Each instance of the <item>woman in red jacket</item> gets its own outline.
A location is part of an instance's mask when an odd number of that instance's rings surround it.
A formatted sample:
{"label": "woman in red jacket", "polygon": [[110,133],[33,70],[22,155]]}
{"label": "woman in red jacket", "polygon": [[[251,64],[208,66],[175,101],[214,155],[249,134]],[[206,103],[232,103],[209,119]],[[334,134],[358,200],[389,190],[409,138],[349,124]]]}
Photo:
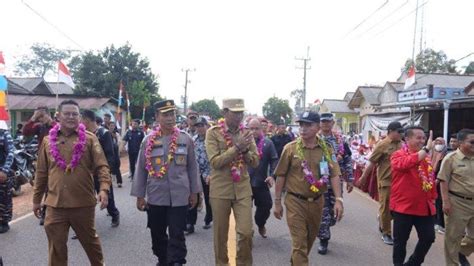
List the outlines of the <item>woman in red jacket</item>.
{"label": "woman in red jacket", "polygon": [[[406,145],[401,149],[391,155],[392,180],[390,202],[390,209],[392,212],[394,222],[393,235],[394,239],[393,258],[394,265],[421,265],[435,238],[434,223],[436,211],[434,202],[437,194],[436,189],[434,171],[429,154],[434,145],[432,139],[432,131],[430,131],[430,136],[425,147],[426,138],[423,127],[411,127],[406,129]],[[419,239],[414,251],[405,264],[404,263],[406,252],[406,244],[413,226],[414,226],[417,232]]]}

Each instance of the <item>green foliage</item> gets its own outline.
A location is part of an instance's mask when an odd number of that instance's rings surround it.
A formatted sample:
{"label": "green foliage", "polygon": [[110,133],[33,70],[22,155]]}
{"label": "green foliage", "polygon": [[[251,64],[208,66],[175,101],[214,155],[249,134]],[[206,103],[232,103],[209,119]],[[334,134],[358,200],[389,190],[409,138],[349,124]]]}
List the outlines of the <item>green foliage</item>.
{"label": "green foliage", "polygon": [[[119,85],[122,81],[131,103],[130,111],[133,118],[141,118],[143,109],[144,103],[153,103],[155,99],[160,99],[158,92],[159,85],[155,76],[151,71],[148,59],[143,57],[138,53],[132,51],[131,45],[129,43],[117,48],[113,45],[98,52],[89,51],[71,60],[71,70],[76,85],[75,94],[99,97],[104,97],[117,98]],[[153,115],[153,110],[151,110],[151,117],[149,112],[145,118],[149,121]]]}
{"label": "green foliage", "polygon": [[277,97],[272,97],[267,100],[267,101],[262,108],[262,110],[264,117],[271,121],[271,122],[276,124],[276,123],[280,122],[282,117],[284,118],[287,124],[291,122],[291,117],[293,112],[289,105],[289,104],[288,100],[281,99]]}
{"label": "green foliage", "polygon": [[[415,61],[416,73],[458,73],[455,64],[455,59],[448,60],[447,56],[442,50],[438,51],[434,51],[433,49],[427,48],[417,55]],[[407,59],[404,68],[401,70],[406,72],[413,63],[413,59]]]}
{"label": "green foliage", "polygon": [[19,60],[15,67],[15,73],[19,75],[27,75],[31,76],[44,77],[47,73],[49,71],[57,72],[58,65],[58,61],[68,59],[70,56],[70,51],[58,49],[51,45],[47,43],[35,43],[30,47],[31,53],[29,54],[23,55]]}
{"label": "green foliage", "polygon": [[473,62],[472,60],[466,68],[464,72],[464,74],[474,74],[474,61]]}
{"label": "green foliage", "polygon": [[210,117],[215,120],[221,117],[221,111],[214,99],[204,99],[197,102],[191,104],[190,109],[199,113],[200,114],[204,115],[208,115]]}

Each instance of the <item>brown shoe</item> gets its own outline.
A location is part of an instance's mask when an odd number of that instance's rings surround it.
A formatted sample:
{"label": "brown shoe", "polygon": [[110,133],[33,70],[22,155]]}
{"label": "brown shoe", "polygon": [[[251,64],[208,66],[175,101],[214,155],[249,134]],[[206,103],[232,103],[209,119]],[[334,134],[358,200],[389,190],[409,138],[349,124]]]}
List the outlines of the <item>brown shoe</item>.
{"label": "brown shoe", "polygon": [[264,225],[263,227],[259,227],[258,232],[259,230],[259,234],[264,238],[267,238],[266,231],[266,229]]}

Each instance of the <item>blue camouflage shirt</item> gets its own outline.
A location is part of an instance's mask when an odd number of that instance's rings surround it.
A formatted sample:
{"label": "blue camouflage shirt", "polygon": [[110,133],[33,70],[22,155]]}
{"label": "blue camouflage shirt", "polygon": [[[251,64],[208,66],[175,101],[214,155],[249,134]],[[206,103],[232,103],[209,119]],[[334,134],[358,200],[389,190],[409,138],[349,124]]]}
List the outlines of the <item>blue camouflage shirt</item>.
{"label": "blue camouflage shirt", "polygon": [[321,134],[321,135],[326,142],[330,143],[334,151],[333,156],[333,160],[337,160],[340,167],[343,179],[347,182],[353,182],[353,172],[352,157],[351,159],[352,154],[348,145],[346,142],[343,142],[344,148],[344,153],[341,158],[338,159],[338,146],[339,144],[337,138],[332,134],[329,136],[325,136]]}
{"label": "blue camouflage shirt", "polygon": [[211,170],[206,150],[205,145],[205,138],[195,134],[194,139],[194,146],[196,158],[196,160],[198,164],[200,175],[203,177],[210,176],[210,172]]}
{"label": "blue camouflage shirt", "polygon": [[5,130],[0,130],[0,170],[6,173],[7,174],[9,173],[14,159],[14,147],[12,138],[9,132]]}

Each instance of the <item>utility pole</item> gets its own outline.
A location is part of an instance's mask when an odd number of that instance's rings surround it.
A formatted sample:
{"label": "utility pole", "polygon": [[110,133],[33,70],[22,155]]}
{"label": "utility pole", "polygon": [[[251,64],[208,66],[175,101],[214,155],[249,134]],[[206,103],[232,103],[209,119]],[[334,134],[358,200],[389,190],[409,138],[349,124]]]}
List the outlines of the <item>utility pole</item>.
{"label": "utility pole", "polygon": [[182,100],[184,106],[183,110],[185,116],[187,113],[187,87],[188,83],[192,83],[191,82],[188,78],[188,73],[196,71],[196,69],[192,69],[186,68],[187,69],[182,69],[182,72],[185,72],[185,79],[184,90],[185,88],[184,96]]}
{"label": "utility pole", "polygon": [[298,69],[302,69],[304,70],[303,79],[303,85],[302,104],[302,111],[305,111],[306,109],[306,71],[312,68],[308,66],[308,62],[311,60],[309,56],[309,51],[310,47],[308,45],[307,50],[307,54],[305,58],[303,57],[299,58],[295,58],[295,60],[299,60],[303,61],[303,68],[299,67],[296,68]]}

